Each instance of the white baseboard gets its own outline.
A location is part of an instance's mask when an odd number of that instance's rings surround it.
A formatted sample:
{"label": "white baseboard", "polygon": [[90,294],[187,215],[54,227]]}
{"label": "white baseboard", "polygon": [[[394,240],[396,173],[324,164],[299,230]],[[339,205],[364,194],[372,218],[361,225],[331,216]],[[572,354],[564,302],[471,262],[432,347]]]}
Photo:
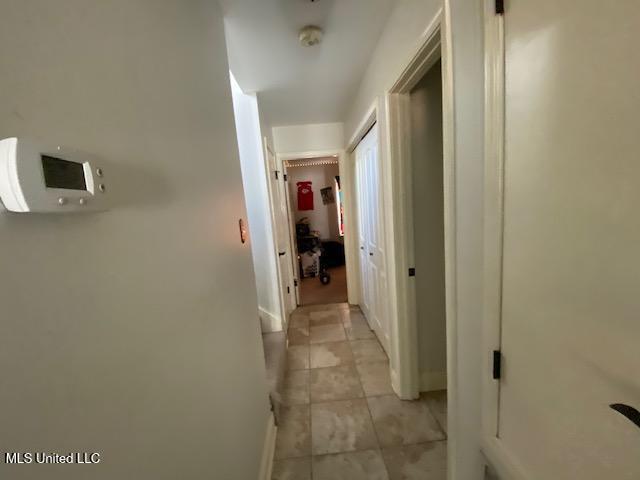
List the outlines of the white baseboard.
{"label": "white baseboard", "polygon": [[532,477],[526,473],[524,469],[515,458],[508,451],[499,439],[494,437],[490,438],[485,437],[482,442],[481,450],[499,479],[518,480],[531,480]]}
{"label": "white baseboard", "polygon": [[261,307],[259,307],[259,315],[261,322],[262,333],[266,333],[277,332],[282,331],[283,327],[281,318],[280,317],[269,312]]}
{"label": "white baseboard", "polygon": [[390,369],[390,375],[392,387],[394,391],[399,398],[402,398],[401,392],[402,393],[399,376],[398,375],[396,371],[391,366]]}
{"label": "white baseboard", "polygon": [[271,480],[273,465],[276,441],[277,428],[275,424],[273,413],[270,413],[267,425],[260,467],[260,472],[258,480]]}
{"label": "white baseboard", "polygon": [[390,370],[390,374],[392,387],[394,391],[399,398],[403,400],[415,400],[418,396],[418,391],[410,385],[405,385],[404,389],[399,375],[397,371],[391,367]]}
{"label": "white baseboard", "polygon": [[432,391],[443,390],[447,389],[447,372],[421,372],[420,379],[420,392],[427,392]]}

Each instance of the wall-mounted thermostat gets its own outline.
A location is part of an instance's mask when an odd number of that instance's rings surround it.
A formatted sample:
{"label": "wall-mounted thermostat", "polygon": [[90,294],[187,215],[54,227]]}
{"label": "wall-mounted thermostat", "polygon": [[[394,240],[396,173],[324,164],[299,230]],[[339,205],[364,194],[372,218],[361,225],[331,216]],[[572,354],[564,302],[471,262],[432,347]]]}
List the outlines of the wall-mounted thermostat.
{"label": "wall-mounted thermostat", "polygon": [[0,140],[0,199],[7,210],[15,212],[29,212],[58,213],[107,210],[108,194],[108,174],[96,160],[84,154],[68,150],[58,146],[48,146],[30,139],[13,137]]}

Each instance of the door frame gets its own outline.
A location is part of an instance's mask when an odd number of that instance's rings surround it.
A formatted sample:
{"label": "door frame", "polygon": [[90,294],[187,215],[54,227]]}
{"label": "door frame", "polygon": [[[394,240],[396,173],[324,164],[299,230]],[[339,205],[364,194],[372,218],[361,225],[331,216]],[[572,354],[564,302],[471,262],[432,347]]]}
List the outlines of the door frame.
{"label": "door frame", "polygon": [[[353,210],[353,173],[349,166],[345,150],[339,149],[337,150],[322,150],[295,152],[281,153],[276,155],[277,164],[281,170],[285,172],[284,161],[300,159],[306,159],[335,156],[338,160],[341,184],[345,199],[344,206],[344,215],[345,231],[344,240],[348,304],[358,304],[358,281],[356,275],[358,266],[357,259],[357,252],[353,255],[358,241],[350,232],[354,232],[356,227],[352,214]],[[290,248],[292,252],[296,252],[295,239],[295,233],[290,229],[292,225],[288,224]],[[294,218],[289,199],[287,202],[289,217]],[[300,278],[295,278],[300,286]]]}
{"label": "door frame", "polygon": [[[276,265],[276,271],[279,283],[278,286],[280,306],[282,330],[287,331],[289,320],[289,309],[286,304],[291,302],[291,293],[287,294],[282,287],[283,276],[289,281],[295,278],[293,271],[289,268],[287,272],[282,271],[280,263],[278,239],[278,231],[276,211],[278,211],[280,207],[278,203],[280,192],[278,191],[274,192],[272,188],[271,176],[274,172],[270,170],[269,155],[272,155],[275,161],[276,170],[278,170],[278,163],[277,156],[270,146],[267,137],[263,137],[263,157],[265,165],[266,179],[269,202],[270,219],[272,227],[271,230],[274,246],[274,253]],[[294,304],[295,302],[295,292],[294,294]]]}
{"label": "door frame", "polygon": [[408,275],[408,269],[413,266],[414,255],[411,192],[411,178],[409,93],[422,77],[438,60],[442,60],[443,116],[443,144],[445,215],[445,250],[447,338],[447,383],[450,399],[455,397],[456,362],[456,339],[455,216],[455,183],[453,121],[453,86],[451,42],[447,37],[448,30],[441,8],[424,33],[422,42],[385,91],[382,106],[376,101],[368,110],[348,143],[347,151],[352,152],[374,122],[379,121],[379,146],[381,154],[381,194],[391,200],[382,204],[385,231],[388,287],[390,304],[391,370],[392,383],[395,391],[402,399],[416,399],[420,390],[420,377],[418,367],[417,319],[415,304],[415,285]]}
{"label": "door frame", "polygon": [[[419,370],[418,321],[416,307],[415,279],[408,274],[409,268],[415,267],[415,253],[413,221],[411,137],[410,92],[436,62],[442,59],[443,141],[443,184],[444,190],[445,276],[447,330],[447,338],[449,338],[449,319],[453,314],[453,304],[450,292],[455,292],[454,263],[452,255],[455,251],[455,233],[453,221],[455,212],[455,190],[452,161],[452,117],[451,108],[452,102],[448,101],[447,88],[452,91],[451,77],[445,66],[442,50],[442,14],[439,13],[430,27],[425,42],[386,94],[389,132],[389,154],[393,183],[393,213],[396,249],[394,271],[397,289],[398,354],[401,361],[399,375],[405,391],[413,398],[417,398],[423,383]],[[452,347],[448,343],[447,352]]]}
{"label": "door frame", "polygon": [[516,480],[530,480],[524,469],[498,436],[500,391],[499,380],[493,380],[492,352],[500,350],[502,335],[503,239],[504,238],[505,106],[505,40],[503,15],[496,13],[494,0],[484,0],[485,87],[484,118],[485,122],[484,209],[484,286],[482,332],[482,349],[484,356],[481,366],[482,384],[481,403],[481,444],[482,452],[501,478],[508,478]]}

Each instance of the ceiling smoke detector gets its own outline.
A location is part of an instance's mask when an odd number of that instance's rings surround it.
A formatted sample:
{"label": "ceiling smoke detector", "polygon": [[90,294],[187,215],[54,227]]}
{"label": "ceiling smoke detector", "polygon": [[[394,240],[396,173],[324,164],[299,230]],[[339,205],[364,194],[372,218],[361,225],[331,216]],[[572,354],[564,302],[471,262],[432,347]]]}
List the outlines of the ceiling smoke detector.
{"label": "ceiling smoke detector", "polygon": [[302,28],[299,32],[299,40],[301,44],[306,47],[315,46],[313,45],[319,44],[323,36],[323,32],[321,28],[313,25],[309,25]]}

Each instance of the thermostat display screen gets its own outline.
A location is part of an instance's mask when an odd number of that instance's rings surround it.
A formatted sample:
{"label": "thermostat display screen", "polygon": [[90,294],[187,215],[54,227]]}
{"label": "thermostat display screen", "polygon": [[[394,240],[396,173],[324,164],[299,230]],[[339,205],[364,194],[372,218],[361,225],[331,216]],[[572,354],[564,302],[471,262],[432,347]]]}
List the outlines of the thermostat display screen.
{"label": "thermostat display screen", "polygon": [[46,187],[53,188],[80,190],[87,190],[83,164],[65,160],[49,156],[43,155],[41,157]]}

